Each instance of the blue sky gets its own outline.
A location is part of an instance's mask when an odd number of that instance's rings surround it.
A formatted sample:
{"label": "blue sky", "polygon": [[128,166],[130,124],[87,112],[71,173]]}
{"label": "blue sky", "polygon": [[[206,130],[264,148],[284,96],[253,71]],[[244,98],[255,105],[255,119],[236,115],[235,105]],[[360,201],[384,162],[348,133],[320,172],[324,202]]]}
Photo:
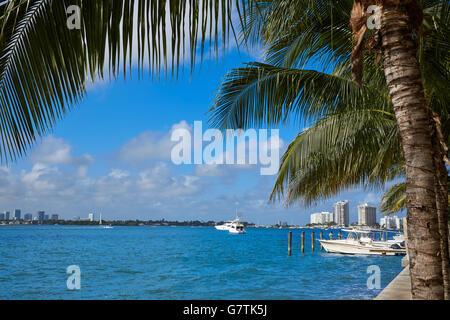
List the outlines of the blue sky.
{"label": "blue sky", "polygon": [[[87,217],[89,212],[102,213],[104,219],[155,219],[164,218],[168,220],[226,220],[234,217],[236,208],[244,220],[262,224],[273,224],[279,220],[297,224],[309,223],[309,214],[318,211],[331,211],[334,201],[348,199],[350,203],[351,221],[356,221],[356,205],[367,202],[378,206],[381,193],[365,191],[361,189],[350,190],[330,200],[319,202],[316,207],[306,208],[300,204],[285,209],[281,203],[268,204],[268,197],[276,176],[261,176],[257,166],[238,166],[208,167],[192,165],[174,165],[168,157],[170,134],[177,127],[190,128],[195,121],[202,121],[205,131],[208,117],[206,113],[213,101],[215,92],[227,71],[256,58],[243,53],[239,54],[234,49],[218,60],[206,60],[190,79],[189,74],[177,80],[151,80],[146,76],[139,80],[135,71],[133,79],[120,77],[113,81],[99,81],[89,86],[87,97],[57,124],[52,134],[39,141],[32,149],[27,157],[0,170],[0,210],[11,211],[15,208],[21,208],[23,213],[44,210],[50,214],[55,213],[68,220],[74,216]],[[284,147],[303,128],[293,125],[279,128]]]}

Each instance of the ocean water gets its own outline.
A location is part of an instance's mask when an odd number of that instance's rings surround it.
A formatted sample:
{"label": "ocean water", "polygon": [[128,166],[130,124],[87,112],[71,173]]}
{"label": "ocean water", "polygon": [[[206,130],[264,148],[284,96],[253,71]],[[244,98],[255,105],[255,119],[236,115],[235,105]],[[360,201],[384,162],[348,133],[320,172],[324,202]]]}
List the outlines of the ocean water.
{"label": "ocean water", "polygon": [[[367,280],[370,275],[366,270],[373,264],[380,268],[382,289],[401,271],[401,257],[363,256],[337,255],[319,251],[320,245],[317,241],[315,253],[311,251],[311,230],[306,230],[305,253],[300,253],[300,240],[301,230],[293,230],[293,247],[291,257],[287,253],[288,229],[247,229],[246,235],[234,235],[206,227],[115,227],[111,229],[104,229],[98,226],[1,226],[0,231],[0,299],[277,299],[373,299],[381,290],[377,289],[368,289]],[[81,289],[69,290],[66,283],[69,276],[65,271],[69,265],[78,265],[81,271]],[[315,229],[316,239],[320,232]]]}

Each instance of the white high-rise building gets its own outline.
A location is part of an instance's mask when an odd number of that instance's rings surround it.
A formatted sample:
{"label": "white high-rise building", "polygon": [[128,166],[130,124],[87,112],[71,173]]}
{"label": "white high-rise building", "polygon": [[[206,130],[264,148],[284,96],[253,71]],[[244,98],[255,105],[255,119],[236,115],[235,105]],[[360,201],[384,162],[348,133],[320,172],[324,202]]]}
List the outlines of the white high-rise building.
{"label": "white high-rise building", "polygon": [[90,222],[93,222],[94,220],[94,213],[89,213],[88,218]]}
{"label": "white high-rise building", "polygon": [[344,226],[348,226],[350,224],[349,221],[349,202],[350,201],[346,200],[345,201],[341,201],[334,204],[334,222],[338,225]]}
{"label": "white high-rise building", "polygon": [[398,231],[399,230],[402,228],[403,224],[403,219],[398,217],[399,216],[394,216],[393,219],[394,217],[394,221],[395,227]]}
{"label": "white high-rise building", "polygon": [[330,223],[334,222],[334,217],[333,213],[329,212],[323,212],[322,211],[321,216],[323,223]]}
{"label": "white high-rise building", "polygon": [[402,228],[402,219],[397,216],[386,216],[382,218],[380,218],[380,226],[387,229],[394,229],[398,230]]}
{"label": "white high-rise building", "polygon": [[310,223],[313,224],[320,224],[320,220],[321,216],[320,213],[314,213],[310,215]]}
{"label": "white high-rise building", "polygon": [[358,206],[358,224],[361,225],[373,226],[376,225],[377,221],[376,216],[376,207],[369,206],[367,203]]}
{"label": "white high-rise building", "polygon": [[310,223],[313,224],[326,224],[334,222],[334,217],[333,213],[329,212],[321,212],[319,213],[315,213],[311,214],[310,219]]}

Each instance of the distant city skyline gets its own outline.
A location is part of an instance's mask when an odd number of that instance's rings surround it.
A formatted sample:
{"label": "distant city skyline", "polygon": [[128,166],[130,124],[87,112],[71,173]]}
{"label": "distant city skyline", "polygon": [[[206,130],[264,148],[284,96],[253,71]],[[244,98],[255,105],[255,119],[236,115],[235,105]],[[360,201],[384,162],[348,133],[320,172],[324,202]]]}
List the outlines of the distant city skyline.
{"label": "distant city skyline", "polygon": [[47,214],[46,215],[44,210],[37,210],[33,218],[33,214],[28,212],[26,213],[22,216],[22,210],[17,208],[13,210],[14,215],[13,213],[12,217],[9,211],[4,211],[0,213],[0,220],[7,221],[22,221],[22,220],[26,221],[39,220],[37,221],[54,220],[58,220],[60,215],[56,214],[51,214],[51,216]]}
{"label": "distant city skyline", "polygon": [[[384,216],[378,213],[377,206],[373,206],[366,203],[359,202],[358,206],[350,204],[355,201],[344,200],[340,200],[328,206],[324,205],[319,207],[327,209],[333,208],[333,212],[324,210],[324,211],[302,214],[303,222],[298,222],[298,219],[284,219],[288,225],[304,225],[310,223],[320,223],[318,219],[326,219],[321,221],[326,221],[330,222],[331,218],[335,222],[334,208],[337,203],[343,203],[348,202],[349,220],[349,224],[360,222],[358,207],[366,205],[375,209],[376,215],[376,223],[381,224],[381,220]],[[10,217],[6,220],[13,220],[17,210],[23,220],[29,221],[34,219],[39,220],[39,212],[43,212],[43,220],[56,220],[60,219],[65,220],[73,220],[98,221],[101,214],[100,212],[95,213],[90,210],[83,214],[81,213],[72,216],[58,213],[45,214],[46,210],[36,210],[34,215],[19,208],[11,210],[15,213],[11,216],[11,211],[6,210],[0,212],[0,220],[5,220],[5,214],[8,213]],[[147,217],[139,215],[135,217],[117,216],[105,220],[145,220],[169,219],[166,217],[161,217],[157,218],[149,216]],[[267,222],[261,222],[263,219],[248,219],[247,221],[259,224],[276,224],[283,219],[273,219]],[[222,219],[206,218],[199,217],[198,220],[207,221],[211,220],[218,221],[225,221],[230,217],[226,217]],[[190,218],[178,218],[178,220],[184,221],[195,220],[197,218]],[[401,212],[395,216],[400,218],[406,216]],[[323,215],[328,214],[328,218],[319,218],[319,215]],[[316,214],[316,218],[311,217]],[[396,222],[387,222],[391,224]],[[21,212],[27,212],[23,214],[23,216]]]}

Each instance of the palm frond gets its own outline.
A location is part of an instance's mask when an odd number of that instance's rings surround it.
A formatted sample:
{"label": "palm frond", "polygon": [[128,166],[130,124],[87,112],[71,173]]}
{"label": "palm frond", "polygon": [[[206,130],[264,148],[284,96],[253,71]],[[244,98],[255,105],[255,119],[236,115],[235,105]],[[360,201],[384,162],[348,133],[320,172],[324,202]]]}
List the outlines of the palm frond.
{"label": "palm frond", "polygon": [[298,121],[316,120],[326,115],[346,109],[361,108],[368,105],[376,105],[379,110],[390,110],[390,102],[384,94],[373,87],[365,86],[361,88],[351,80],[337,74],[328,74],[312,70],[304,70],[289,68],[282,68],[260,63],[251,63],[247,67],[232,70],[226,77],[219,90],[215,101],[209,112],[212,124],[221,128],[242,128],[264,124],[272,125],[286,122],[289,118]]}
{"label": "palm frond", "polygon": [[406,209],[406,182],[401,182],[390,186],[388,190],[384,193],[381,201],[381,205],[380,209],[382,213],[388,215],[396,213]]}
{"label": "palm frond", "polygon": [[308,129],[299,134],[289,146],[282,158],[278,175],[270,199],[274,201],[285,195],[285,201],[288,206],[300,200],[306,205],[310,205],[319,199],[326,199],[344,190],[357,186],[379,189],[388,181],[403,174],[403,158],[398,139],[398,131],[393,114],[378,110],[351,110],[324,118]]}
{"label": "palm frond", "polygon": [[[133,57],[137,57],[136,65],[139,72],[148,67],[151,75],[167,71],[177,75],[186,58],[192,70],[198,58],[202,59],[207,46],[215,53],[227,42],[232,31],[232,11],[239,8],[240,0],[163,0],[159,1],[143,0],[13,0],[0,2],[0,131],[1,135],[0,162],[14,160],[23,155],[36,139],[51,131],[57,120],[62,118],[72,106],[80,102],[86,93],[86,80],[106,77],[103,71],[108,70],[110,78],[123,73],[124,77],[131,73]],[[73,5],[80,7],[80,29],[67,28],[67,8]]]}

